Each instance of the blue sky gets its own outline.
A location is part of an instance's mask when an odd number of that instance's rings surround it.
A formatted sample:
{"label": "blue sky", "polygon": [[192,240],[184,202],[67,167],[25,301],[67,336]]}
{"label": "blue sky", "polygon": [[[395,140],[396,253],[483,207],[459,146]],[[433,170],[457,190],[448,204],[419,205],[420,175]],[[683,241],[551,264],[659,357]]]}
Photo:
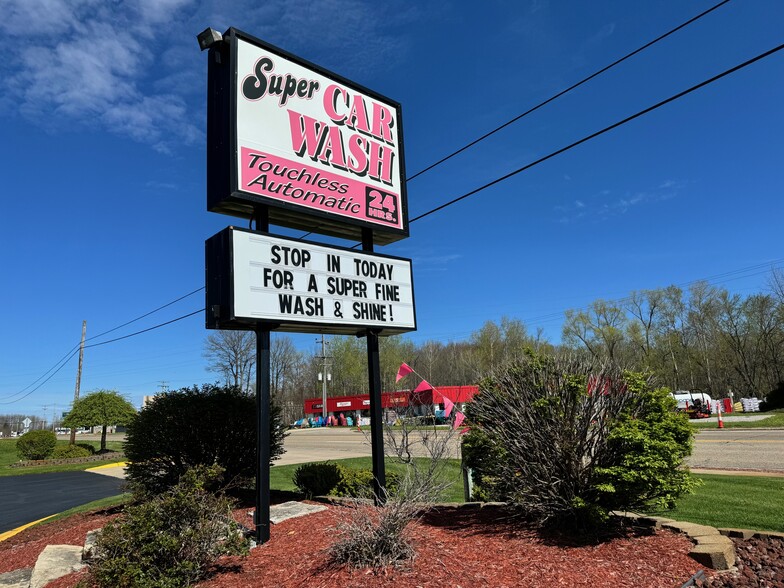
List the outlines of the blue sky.
{"label": "blue sky", "polygon": [[[360,0],[236,2],[57,0],[0,0],[3,58],[0,64],[0,151],[3,325],[0,340],[0,403],[10,401],[78,343],[82,320],[87,320],[89,338],[203,286],[203,241],[229,224],[246,226],[247,222],[205,211],[206,54],[200,53],[194,36],[208,25],[220,31],[233,25],[402,103],[406,164],[409,175],[707,8],[716,2],[667,0],[634,3],[615,1],[364,2]],[[741,294],[764,290],[768,269],[784,265],[781,237],[784,185],[784,56],[784,51],[412,225],[410,238],[378,251],[413,259],[419,330],[409,335],[415,342],[464,340],[485,321],[510,315],[558,342],[564,309],[581,307],[598,298],[620,298],[635,290],[707,278]],[[778,0],[732,1],[694,24],[407,185],[411,218],[784,42],[784,11]],[[118,389],[138,404],[164,380],[173,388],[216,379],[205,370],[203,316],[197,315],[152,332],[86,350],[82,390]],[[73,396],[76,358],[27,398],[0,406],[0,412],[48,413],[65,408]],[[93,343],[142,329],[203,308],[201,292]],[[315,350],[314,335],[296,338],[301,349]],[[273,227],[283,236],[299,233]]]}

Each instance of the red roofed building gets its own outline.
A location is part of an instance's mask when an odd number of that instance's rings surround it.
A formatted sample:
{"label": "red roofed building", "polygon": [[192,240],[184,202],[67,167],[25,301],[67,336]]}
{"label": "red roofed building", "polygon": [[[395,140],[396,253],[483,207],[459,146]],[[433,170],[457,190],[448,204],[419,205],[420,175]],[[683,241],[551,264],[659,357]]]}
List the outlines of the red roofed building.
{"label": "red roofed building", "polygon": [[[412,407],[414,414],[432,414],[436,410],[443,409],[443,397],[449,398],[456,406],[469,401],[478,393],[478,386],[438,386],[432,390],[416,393],[410,390],[382,393],[382,409],[390,410]],[[327,398],[327,412],[336,415],[343,413],[359,416],[369,416],[370,402],[369,395],[353,395]],[[322,414],[322,398],[312,398],[304,400],[304,412],[306,416]]]}

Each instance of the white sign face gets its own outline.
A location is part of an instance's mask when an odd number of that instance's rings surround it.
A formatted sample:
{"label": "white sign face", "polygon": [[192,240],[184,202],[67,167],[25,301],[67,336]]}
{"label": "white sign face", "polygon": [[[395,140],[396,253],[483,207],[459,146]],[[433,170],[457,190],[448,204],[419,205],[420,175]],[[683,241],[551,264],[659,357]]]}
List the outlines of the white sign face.
{"label": "white sign face", "polygon": [[405,259],[369,254],[233,229],[231,233],[233,273],[233,316],[239,319],[256,319],[277,322],[281,325],[306,324],[334,326],[344,333],[352,329],[377,328],[387,332],[404,332],[416,329],[411,262]]}
{"label": "white sign face", "polygon": [[239,37],[236,41],[236,83],[235,94],[236,128],[236,176],[239,190],[309,212],[369,225],[378,230],[403,231],[407,226],[402,178],[402,148],[398,106],[390,101],[371,96],[344,82],[339,82],[297,62]]}

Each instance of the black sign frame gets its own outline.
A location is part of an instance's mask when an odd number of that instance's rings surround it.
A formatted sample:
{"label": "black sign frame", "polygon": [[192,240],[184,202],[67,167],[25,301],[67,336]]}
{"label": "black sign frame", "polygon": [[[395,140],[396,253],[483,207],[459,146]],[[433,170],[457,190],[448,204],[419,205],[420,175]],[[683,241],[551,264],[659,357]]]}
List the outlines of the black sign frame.
{"label": "black sign frame", "polygon": [[[232,27],[223,35],[223,42],[213,44],[209,50],[207,116],[207,207],[209,211],[244,218],[253,218],[254,211],[259,205],[269,207],[269,222],[276,225],[358,241],[362,240],[363,230],[372,229],[374,245],[386,245],[408,237],[408,207],[402,122],[401,104],[324,68]],[[236,56],[239,39],[315,72],[352,90],[360,92],[393,108],[397,118],[397,140],[400,180],[400,213],[402,224],[400,229],[379,223],[361,220],[285,202],[242,190],[237,175],[237,123],[236,100],[238,69]]]}
{"label": "black sign frame", "polygon": [[[205,301],[205,325],[207,329],[234,330],[255,330],[261,326],[274,331],[343,335],[363,335],[370,329],[380,336],[389,336],[416,331],[416,301],[413,283],[413,268],[410,259],[331,245],[287,237],[262,231],[254,231],[237,227],[230,226],[211,237],[205,243],[205,268],[206,278]],[[383,326],[373,323],[338,324],[331,322],[298,321],[295,317],[287,321],[282,321],[259,318],[237,317],[234,308],[234,261],[231,231],[261,235],[288,242],[300,246],[311,246],[330,249],[356,255],[371,256],[375,258],[402,261],[409,264],[413,318],[414,327],[398,327],[392,323]]]}

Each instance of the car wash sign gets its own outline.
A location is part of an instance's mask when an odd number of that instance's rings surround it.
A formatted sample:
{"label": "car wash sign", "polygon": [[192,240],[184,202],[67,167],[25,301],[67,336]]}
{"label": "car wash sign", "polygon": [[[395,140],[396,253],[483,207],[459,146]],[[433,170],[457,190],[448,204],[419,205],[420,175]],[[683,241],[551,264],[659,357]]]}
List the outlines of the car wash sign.
{"label": "car wash sign", "polygon": [[385,336],[416,329],[411,260],[328,246],[230,227],[207,240],[208,328],[242,328],[259,323],[266,323],[278,330],[340,334],[355,334],[370,328]]}
{"label": "car wash sign", "polygon": [[229,29],[220,48],[216,48],[209,65],[208,136],[208,210],[250,217],[255,203],[270,206],[270,222],[309,230],[315,223],[318,232],[349,238],[360,238],[362,228],[373,229],[375,243],[387,244],[408,236],[407,208],[404,179],[400,104],[288,53],[234,29]]}

